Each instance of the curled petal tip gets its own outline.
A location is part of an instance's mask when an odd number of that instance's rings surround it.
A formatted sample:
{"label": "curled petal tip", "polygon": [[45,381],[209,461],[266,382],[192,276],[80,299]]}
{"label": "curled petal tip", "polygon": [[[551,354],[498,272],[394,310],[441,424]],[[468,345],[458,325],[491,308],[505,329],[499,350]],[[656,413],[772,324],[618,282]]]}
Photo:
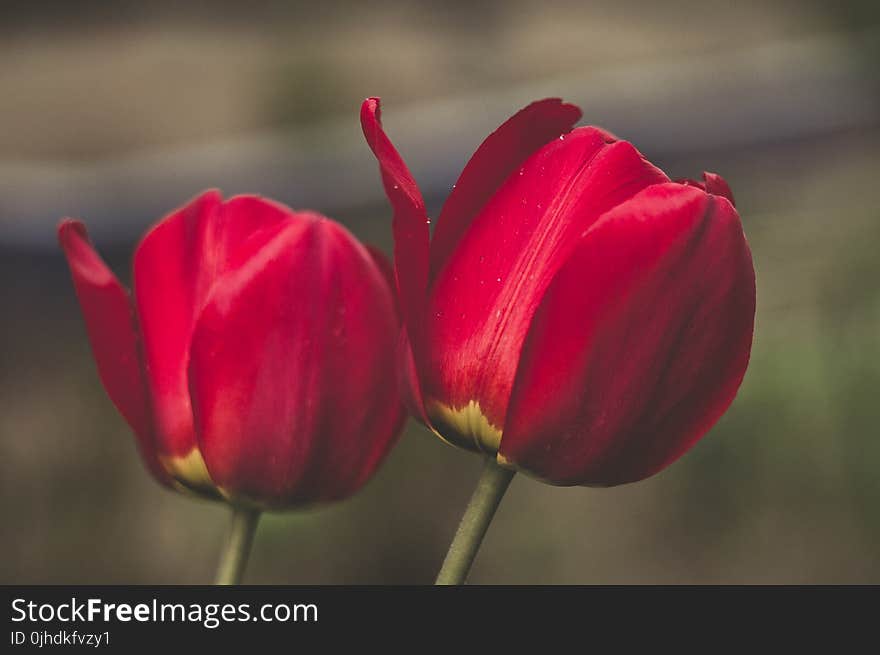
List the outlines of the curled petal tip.
{"label": "curled petal tip", "polygon": [[707,171],[703,173],[703,180],[699,181],[688,178],[682,178],[675,181],[687,186],[698,188],[709,194],[725,198],[735,207],[736,205],[733,193],[730,187],[724,178],[718,174]]}
{"label": "curled petal tip", "polygon": [[78,219],[64,218],[59,223],[57,230],[58,240],[66,258],[75,282],[79,279],[84,283],[100,286],[109,285],[119,285],[119,282],[94,249],[84,223]]}
{"label": "curled petal tip", "polygon": [[66,231],[71,228],[76,227],[84,229],[84,224],[81,220],[69,217],[63,217],[58,223],[57,229],[59,234]]}
{"label": "curled petal tip", "polygon": [[369,98],[362,104],[361,121],[364,135],[379,164],[383,186],[393,211],[392,229],[395,239],[394,262],[400,305],[404,321],[415,337],[414,348],[418,348],[418,333],[428,276],[429,238],[428,220],[422,195],[406,164],[382,128],[378,98]]}
{"label": "curled petal tip", "polygon": [[371,145],[375,137],[368,133],[368,129],[371,131],[375,129],[377,123],[381,124],[381,102],[379,98],[375,97],[369,97],[362,103],[360,119],[364,133]]}
{"label": "curled petal tip", "polygon": [[77,219],[66,217],[59,221],[57,228],[57,237],[60,245],[66,249],[72,238],[77,237],[84,238],[88,238],[87,231],[84,223]]}
{"label": "curled petal tip", "polygon": [[535,102],[530,106],[554,106],[566,113],[571,119],[573,123],[578,121],[583,115],[582,109],[577,105],[572,103],[566,102],[560,97],[550,97]]}
{"label": "curled petal tip", "polygon": [[703,173],[703,178],[706,192],[718,196],[725,197],[735,208],[736,204],[732,190],[724,178],[718,174],[707,171]]}

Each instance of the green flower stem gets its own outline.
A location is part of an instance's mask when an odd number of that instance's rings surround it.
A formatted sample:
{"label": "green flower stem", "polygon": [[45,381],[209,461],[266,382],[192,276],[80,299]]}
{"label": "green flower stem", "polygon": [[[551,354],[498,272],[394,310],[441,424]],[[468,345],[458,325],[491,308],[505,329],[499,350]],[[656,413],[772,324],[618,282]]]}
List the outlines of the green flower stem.
{"label": "green flower stem", "polygon": [[235,585],[240,584],[247,562],[260,515],[259,510],[233,506],[230,526],[222,553],[215,580],[215,585]]}
{"label": "green flower stem", "polygon": [[435,585],[459,585],[464,583],[494,515],[514,475],[514,471],[499,466],[494,459],[488,459],[453,540],[448,551],[436,581]]}

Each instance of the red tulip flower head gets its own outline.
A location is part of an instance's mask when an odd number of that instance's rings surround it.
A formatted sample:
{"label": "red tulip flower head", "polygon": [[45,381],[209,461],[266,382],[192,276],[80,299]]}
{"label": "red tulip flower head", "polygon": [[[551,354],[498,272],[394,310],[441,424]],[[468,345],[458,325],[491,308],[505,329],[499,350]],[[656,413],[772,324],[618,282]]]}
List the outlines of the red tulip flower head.
{"label": "red tulip flower head", "polygon": [[582,115],[578,108],[553,98],[533,103],[512,117],[485,140],[466,166],[441,211],[431,238],[421,192],[381,126],[378,98],[364,102],[360,116],[365,136],[379,163],[385,190],[394,211],[395,267],[405,328],[401,348],[405,398],[413,413],[446,442],[495,457],[499,463],[554,484],[617,485],[652,476],[682,455],[715,423],[732,401],[748,366],[755,310],[755,280],[751,256],[729,187],[720,176],[706,173],[703,181],[673,182],[630,144],[597,127],[572,128]]}
{"label": "red tulip flower head", "polygon": [[262,508],[281,508],[347,497],[368,479],[394,443],[402,424],[402,408],[388,388],[387,360],[393,358],[399,326],[393,293],[381,254],[371,253],[340,225],[312,212],[295,212],[285,206],[254,196],[239,196],[223,201],[218,191],[208,191],[159,222],[143,238],[133,256],[133,298],[94,251],[82,223],[68,219],[59,226],[59,239],[67,258],[100,376],[110,397],[137,436],[141,454],[152,474],[163,484]]}

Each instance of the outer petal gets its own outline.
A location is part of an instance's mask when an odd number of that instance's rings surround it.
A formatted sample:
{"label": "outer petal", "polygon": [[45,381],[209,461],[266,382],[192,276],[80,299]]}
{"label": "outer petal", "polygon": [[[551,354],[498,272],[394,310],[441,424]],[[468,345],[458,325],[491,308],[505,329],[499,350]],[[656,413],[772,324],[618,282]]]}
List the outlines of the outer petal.
{"label": "outer petal", "polygon": [[398,385],[402,400],[411,414],[430,429],[435,431],[426,411],[412,347],[406,329],[400,332],[397,353],[397,367]]}
{"label": "outer petal", "polygon": [[210,487],[210,484],[197,450],[186,373],[190,342],[195,319],[216,279],[226,271],[232,255],[250,235],[257,231],[285,220],[290,210],[278,204],[253,196],[240,196],[223,203],[218,191],[208,191],[165,218],[148,232],[137,249],[134,259],[134,290],[143,337],[149,388],[152,396],[159,454],[178,479],[192,486]]}
{"label": "outer petal", "polygon": [[708,193],[726,198],[735,207],[736,205],[732,190],[723,177],[717,174],[709,172],[704,172],[703,176],[705,184],[705,189]]}
{"label": "outer petal", "polygon": [[88,238],[85,226],[79,221],[65,219],[58,227],[58,237],[67,259],[101,380],[109,396],[135,433],[141,454],[152,474],[163,484],[168,484],[168,477],[158,460],[154,443],[150,411],[131,300],[127,291],[94,250]]}
{"label": "outer petal", "polygon": [[368,252],[343,228],[316,215],[298,214],[263,245],[255,242],[241,249],[240,258],[216,284],[197,322],[191,350],[190,381],[200,447],[213,480],[232,500],[279,507],[341,498],[353,492],[370,476],[397,438],[403,415],[398,397],[388,379],[398,333],[391,290]]}
{"label": "outer petal", "polygon": [[[405,405],[413,415],[430,428],[430,422],[426,415],[413,355],[406,329],[401,329],[398,342],[396,374],[400,393]],[[393,268],[384,253],[367,243],[366,247],[386,279],[395,301],[395,307],[400,317],[400,311]]]}
{"label": "outer petal", "polygon": [[735,207],[736,203],[731,189],[723,177],[717,174],[709,172],[703,172],[703,182],[685,178],[677,181],[683,184],[701,189],[711,194],[724,197]]}
{"label": "outer petal", "polygon": [[[398,390],[405,405],[410,413],[430,428],[431,424],[426,415],[413,355],[406,329],[401,329],[398,340],[396,374]],[[397,293],[394,270],[384,253],[373,246],[366,244],[366,248],[385,277],[394,297],[397,314],[400,318],[400,308]]]}
{"label": "outer petal", "polygon": [[385,191],[393,208],[394,259],[399,297],[404,321],[414,346],[418,349],[425,294],[428,279],[429,223],[420,191],[405,163],[383,130],[381,123],[380,100],[376,98],[369,98],[362,104],[361,121],[364,135],[379,163]]}
{"label": "outer petal", "polygon": [[537,149],[561,135],[569,132],[582,115],[581,110],[574,105],[562,103],[557,97],[531,103],[504,123],[484,141],[471,158],[458,179],[438,218],[431,244],[431,278],[435,276],[445,263],[473,219],[502,183]]}
{"label": "outer petal", "polygon": [[400,311],[397,293],[395,274],[393,265],[383,251],[371,244],[363,244],[386,281],[393,297],[396,313],[400,318]]}
{"label": "outer petal", "polygon": [[554,140],[535,153],[502,186],[476,217],[430,290],[425,341],[431,344],[430,362],[420,369],[427,411],[443,434],[453,441],[456,432],[470,433],[473,448],[495,452],[523,341],[534,312],[548,284],[575,247],[581,234],[607,211],[651,184],[669,181],[664,174],[649,163],[627,142],[610,142],[607,133],[591,128],[578,128],[563,139]]}
{"label": "outer petal", "polygon": [[607,214],[583,239],[582,243],[549,287],[525,342],[498,458],[552,483],[610,485],[630,482],[652,475],[682,455],[710,428],[732,402],[747,367],[752,339],[755,305],[754,269],[737,213],[728,201],[679,184],[653,186]]}

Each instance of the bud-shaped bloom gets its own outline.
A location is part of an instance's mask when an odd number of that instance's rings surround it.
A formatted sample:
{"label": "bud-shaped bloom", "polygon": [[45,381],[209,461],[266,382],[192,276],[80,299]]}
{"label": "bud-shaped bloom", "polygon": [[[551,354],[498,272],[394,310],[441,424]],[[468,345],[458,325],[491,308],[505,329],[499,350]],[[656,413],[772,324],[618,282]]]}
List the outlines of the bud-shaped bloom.
{"label": "bud-shaped bloom", "polygon": [[439,214],[432,238],[419,188],[381,127],[378,99],[367,99],[360,114],[366,138],[379,162],[385,189],[394,210],[395,266],[405,330],[401,343],[404,396],[414,414],[446,441],[497,458],[498,463],[555,484],[614,485],[649,477],[682,455],[713,425],[731,403],[745,373],[751,348],[755,307],[754,269],[729,187],[718,175],[706,174],[703,182],[673,182],[627,142],[593,126],[572,129],[582,112],[553,98],[533,103],[511,118],[485,140],[466,166]]}
{"label": "bud-shaped bloom", "polygon": [[82,223],[68,219],[59,226],[59,239],[66,254],[99,373],[109,396],[136,434],[143,460],[162,484],[269,509],[343,498],[355,492],[371,475],[399,436],[403,411],[389,384],[388,361],[393,361],[399,325],[393,293],[381,254],[369,251],[339,224],[312,212],[298,212],[257,196],[239,196],[223,201],[218,191],[208,191],[153,226],[134,253],[132,297],[92,248]]}

